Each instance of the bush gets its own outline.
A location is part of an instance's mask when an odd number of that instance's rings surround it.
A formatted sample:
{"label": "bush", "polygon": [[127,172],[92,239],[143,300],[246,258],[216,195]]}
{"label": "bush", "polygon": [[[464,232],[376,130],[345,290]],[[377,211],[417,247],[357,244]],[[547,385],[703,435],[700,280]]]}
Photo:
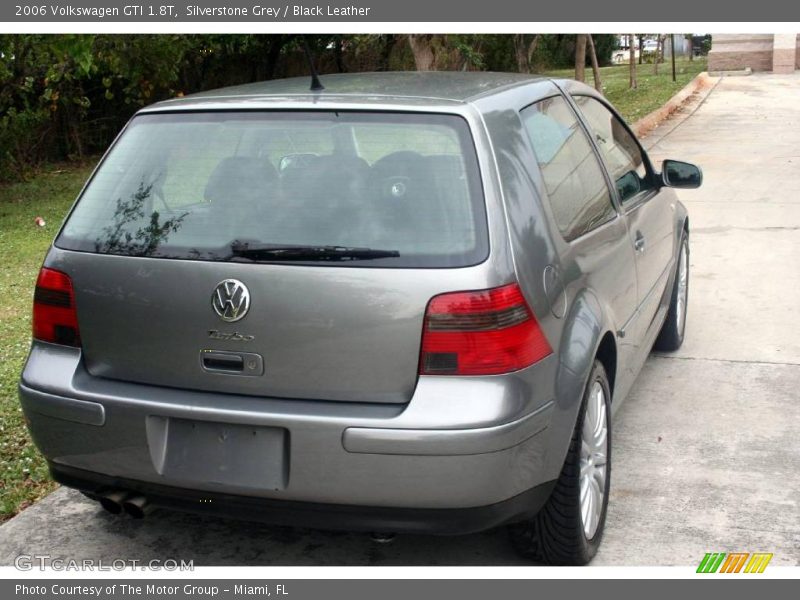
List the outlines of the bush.
{"label": "bush", "polygon": [[[567,68],[575,65],[576,35],[547,34],[541,35],[533,61],[539,71],[544,71],[556,68]],[[606,66],[610,64],[613,51],[617,44],[615,34],[593,34],[592,38],[594,42],[599,65]],[[590,56],[587,48],[586,63],[590,66]]]}
{"label": "bush", "polygon": [[[158,35],[0,34],[0,181],[18,180],[46,160],[76,159],[103,151],[132,114],[142,106],[181,94],[268,79],[308,74],[308,66],[299,34],[254,35],[250,34]],[[320,73],[414,69],[415,61],[406,35],[331,35],[306,35]],[[513,35],[455,34],[432,36],[439,69],[514,71],[518,69]],[[534,72],[574,65],[575,35],[540,34],[532,60]],[[593,35],[600,64],[608,64],[615,41],[615,35]],[[524,43],[529,44],[535,36],[526,34]]]}
{"label": "bush", "polygon": [[21,111],[11,108],[0,119],[0,180],[5,182],[24,179],[29,172],[40,164],[46,155],[44,143],[50,128],[50,116],[46,109],[26,109]]}

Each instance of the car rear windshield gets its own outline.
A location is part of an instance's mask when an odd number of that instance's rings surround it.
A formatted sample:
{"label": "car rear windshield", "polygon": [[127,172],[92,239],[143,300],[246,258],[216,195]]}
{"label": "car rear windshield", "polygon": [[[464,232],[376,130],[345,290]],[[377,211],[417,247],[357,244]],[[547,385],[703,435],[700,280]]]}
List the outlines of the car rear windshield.
{"label": "car rear windshield", "polygon": [[321,112],[212,112],[144,114],[133,119],[95,173],[67,221],[56,243],[61,248],[95,253],[162,258],[254,262],[286,261],[368,267],[459,267],[482,263],[489,251],[483,194],[474,146],[466,122],[458,116],[437,114]]}

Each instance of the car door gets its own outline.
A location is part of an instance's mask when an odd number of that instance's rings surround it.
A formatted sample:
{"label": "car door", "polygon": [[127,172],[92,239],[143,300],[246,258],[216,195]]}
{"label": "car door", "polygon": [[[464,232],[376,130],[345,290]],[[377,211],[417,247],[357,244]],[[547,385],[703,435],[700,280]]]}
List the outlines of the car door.
{"label": "car door", "polygon": [[649,345],[660,322],[658,311],[668,282],[674,254],[673,217],[674,206],[672,196],[661,191],[647,155],[624,121],[605,103],[593,96],[573,94],[572,97],[594,138],[595,143],[613,181],[617,197],[627,223],[630,242],[635,252],[638,287],[638,308],[632,321],[624,325],[622,333],[641,349],[641,361],[650,350]]}

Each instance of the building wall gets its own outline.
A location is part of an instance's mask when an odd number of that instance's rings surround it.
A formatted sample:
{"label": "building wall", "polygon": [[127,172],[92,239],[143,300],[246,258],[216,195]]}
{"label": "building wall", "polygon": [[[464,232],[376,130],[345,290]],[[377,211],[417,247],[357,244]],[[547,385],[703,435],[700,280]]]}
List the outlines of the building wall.
{"label": "building wall", "polygon": [[773,73],[790,74],[794,72],[796,68],[797,52],[797,34],[775,34],[773,48],[773,65],[772,69]]}
{"label": "building wall", "polygon": [[708,71],[742,70],[748,67],[755,71],[772,71],[773,65],[773,48],[774,36],[770,34],[713,34],[712,39],[712,47],[708,56]]}

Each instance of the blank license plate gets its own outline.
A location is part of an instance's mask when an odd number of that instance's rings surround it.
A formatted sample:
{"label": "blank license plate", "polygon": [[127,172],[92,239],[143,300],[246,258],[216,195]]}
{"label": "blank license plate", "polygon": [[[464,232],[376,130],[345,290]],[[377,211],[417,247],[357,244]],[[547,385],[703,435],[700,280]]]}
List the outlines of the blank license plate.
{"label": "blank license plate", "polygon": [[[288,467],[287,432],[284,428],[240,425],[170,418],[151,417],[147,422],[152,456],[161,455],[156,468],[166,478],[194,484],[216,484],[230,488],[279,490],[286,487],[288,480]],[[159,444],[161,452],[154,452],[153,443]]]}

